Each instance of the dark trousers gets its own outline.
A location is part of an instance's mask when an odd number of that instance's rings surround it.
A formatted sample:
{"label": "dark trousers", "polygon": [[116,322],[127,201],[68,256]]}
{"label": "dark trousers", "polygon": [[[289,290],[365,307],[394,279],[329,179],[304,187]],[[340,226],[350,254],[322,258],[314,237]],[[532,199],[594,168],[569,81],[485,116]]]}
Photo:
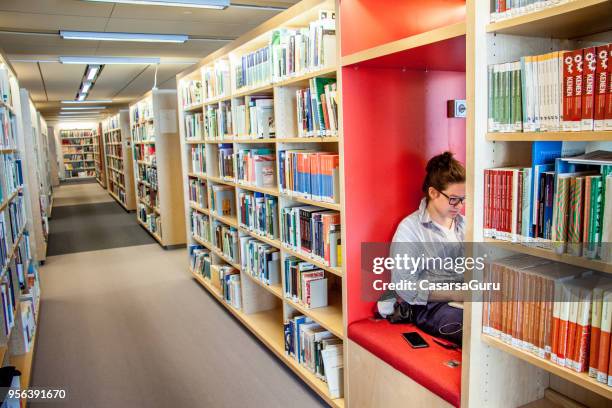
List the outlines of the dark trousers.
{"label": "dark trousers", "polygon": [[407,305],[412,311],[412,316],[417,327],[430,335],[448,340],[458,345],[462,345],[463,310],[450,306],[445,302],[431,302],[426,305]]}

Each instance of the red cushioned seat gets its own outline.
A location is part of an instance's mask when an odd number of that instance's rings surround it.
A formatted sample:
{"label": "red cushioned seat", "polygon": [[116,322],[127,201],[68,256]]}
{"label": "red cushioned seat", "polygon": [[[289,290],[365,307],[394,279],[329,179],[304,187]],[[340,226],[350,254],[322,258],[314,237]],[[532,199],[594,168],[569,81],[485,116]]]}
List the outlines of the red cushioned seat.
{"label": "red cushioned seat", "polygon": [[[460,407],[461,371],[461,366],[452,368],[444,364],[450,360],[461,361],[461,350],[448,350],[433,342],[431,336],[421,331],[411,324],[391,324],[385,320],[364,319],[351,324],[348,328],[348,337],[353,341],[427,389],[436,394],[454,406]],[[411,331],[417,331],[429,344],[429,348],[413,349],[400,334]]]}

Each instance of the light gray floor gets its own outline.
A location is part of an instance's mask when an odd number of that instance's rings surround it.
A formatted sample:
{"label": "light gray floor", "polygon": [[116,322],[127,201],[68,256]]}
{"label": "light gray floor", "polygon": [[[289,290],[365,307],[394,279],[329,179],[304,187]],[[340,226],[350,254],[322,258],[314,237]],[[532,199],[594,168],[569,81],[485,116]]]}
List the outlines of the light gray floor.
{"label": "light gray floor", "polygon": [[63,402],[34,403],[30,406],[43,408],[66,407],[108,408],[123,407],[163,408],[176,407],[314,407],[325,406],[319,398],[189,276],[186,250],[165,251],[156,244],[151,244],[68,254],[48,257],[41,271],[42,300],[32,380],[33,387],[57,387],[67,389],[68,399]]}

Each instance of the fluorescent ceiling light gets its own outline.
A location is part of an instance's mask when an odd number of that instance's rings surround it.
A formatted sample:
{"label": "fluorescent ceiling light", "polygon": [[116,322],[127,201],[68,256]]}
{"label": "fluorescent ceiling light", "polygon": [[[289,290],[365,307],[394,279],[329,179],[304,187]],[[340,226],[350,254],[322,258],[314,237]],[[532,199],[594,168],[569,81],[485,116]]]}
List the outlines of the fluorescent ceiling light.
{"label": "fluorescent ceiling light", "polygon": [[81,93],[86,94],[89,90],[90,89],[92,84],[90,82],[86,82],[82,84]]}
{"label": "fluorescent ceiling light", "polygon": [[129,4],[144,5],[171,6],[176,7],[199,8],[205,8],[222,10],[230,6],[230,0],[87,0],[89,1],[109,3]]}
{"label": "fluorescent ceiling light", "polygon": [[84,104],[103,103],[111,103],[114,101],[110,100],[94,100],[82,101],[66,100],[62,100],[61,103],[64,104]]}
{"label": "fluorescent ceiling light", "polygon": [[108,41],[119,41],[142,42],[182,43],[183,43],[190,38],[186,35],[164,34],[130,33],[118,32],[92,32],[70,31],[64,31],[60,31],[60,36],[64,39],[85,40]]}
{"label": "fluorescent ceiling light", "polygon": [[86,97],[88,95],[84,94],[80,94],[78,97],[78,101],[83,102]]}
{"label": "fluorescent ceiling light", "polygon": [[87,76],[87,80],[89,81],[93,81],[97,74],[100,68],[99,66],[89,66]]}
{"label": "fluorescent ceiling light", "polygon": [[99,57],[91,56],[93,57],[71,56],[60,56],[59,61],[64,64],[94,64],[98,65],[109,64],[160,64],[160,58],[152,58],[130,57]]}
{"label": "fluorescent ceiling light", "polygon": [[91,110],[102,109],[106,109],[106,107],[104,106],[87,106],[85,107],[63,107],[60,109],[65,110]]}
{"label": "fluorescent ceiling light", "polygon": [[59,112],[60,115],[74,116],[85,115],[91,115],[103,113],[100,111],[92,111],[90,112]]}

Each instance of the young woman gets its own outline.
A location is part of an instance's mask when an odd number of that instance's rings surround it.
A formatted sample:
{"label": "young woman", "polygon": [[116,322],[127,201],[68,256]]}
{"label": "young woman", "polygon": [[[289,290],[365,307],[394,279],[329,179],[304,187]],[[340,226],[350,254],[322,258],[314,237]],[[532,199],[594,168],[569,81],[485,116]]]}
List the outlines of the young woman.
{"label": "young woman", "polygon": [[404,303],[402,309],[408,312],[407,320],[413,321],[422,329],[430,334],[448,339],[461,344],[462,310],[448,305],[448,302],[463,301],[462,292],[430,290],[421,281],[430,283],[443,282],[460,282],[464,279],[462,273],[449,268],[448,258],[455,259],[463,255],[462,243],[464,239],[465,221],[461,213],[465,200],[465,169],[453,156],[451,152],[445,152],[430,159],[426,167],[426,174],[422,188],[424,197],[421,201],[419,209],[401,221],[395,233],[391,251],[393,256],[400,254],[424,260],[410,269],[396,269],[392,271],[392,281],[396,283],[402,281],[412,283],[411,289],[397,291],[398,302]]}

